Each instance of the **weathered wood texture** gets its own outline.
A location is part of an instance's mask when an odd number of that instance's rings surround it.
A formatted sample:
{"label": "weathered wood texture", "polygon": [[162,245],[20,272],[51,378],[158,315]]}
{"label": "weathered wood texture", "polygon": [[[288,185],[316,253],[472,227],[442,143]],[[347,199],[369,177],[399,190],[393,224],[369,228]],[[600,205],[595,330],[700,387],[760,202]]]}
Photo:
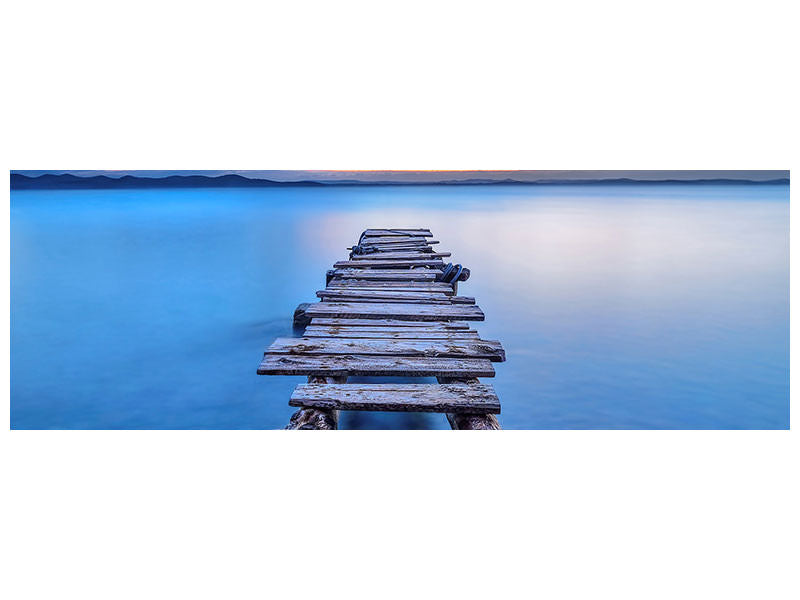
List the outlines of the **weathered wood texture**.
{"label": "weathered wood texture", "polygon": [[287,430],[335,430],[338,426],[338,416],[337,411],[326,409],[307,407],[293,413],[288,424],[285,428]]}
{"label": "weathered wood texture", "polygon": [[407,251],[401,252],[393,252],[371,253],[352,256],[351,261],[396,260],[428,260],[451,256],[451,252],[421,252]]}
{"label": "weathered wood texture", "polygon": [[279,337],[265,350],[265,354],[284,354],[310,356],[315,355],[344,355],[461,358],[485,358],[497,363],[505,360],[505,353],[500,342],[491,340],[471,339],[392,339],[307,337],[297,338]]}
{"label": "weathered wood texture", "polygon": [[354,302],[376,301],[381,302],[410,302],[444,304],[452,304],[452,297],[439,292],[399,291],[336,289],[317,290],[316,295],[321,298],[333,301]]}
{"label": "weathered wood texture", "polygon": [[[483,414],[473,414],[467,415],[449,412],[447,418],[453,430],[500,430],[501,427],[496,417],[492,414],[487,413]],[[474,385],[479,383],[477,378],[440,377],[436,377],[441,385],[460,384]]]}
{"label": "weathered wood texture", "polygon": [[[333,430],[337,429],[338,423],[338,410],[335,410],[322,407],[319,408],[307,407],[297,411],[291,416],[290,421],[285,429],[290,430]],[[309,384],[344,384],[348,378],[345,377],[308,377]]]}
{"label": "weathered wood texture", "polygon": [[448,300],[432,300],[422,301],[418,299],[401,298],[383,299],[378,299],[367,297],[363,297],[352,295],[343,295],[335,298],[326,297],[320,298],[324,302],[339,302],[362,303],[382,303],[386,302],[410,304],[431,304],[448,305],[453,303]]}
{"label": "weathered wood texture", "polygon": [[401,267],[442,267],[444,262],[440,259],[433,259],[429,260],[417,259],[398,259],[388,260],[376,259],[371,254],[369,260],[349,260],[337,261],[334,265],[334,269],[357,268],[372,268],[389,269]]}
{"label": "weathered wood texture", "polygon": [[358,356],[341,355],[327,356],[299,356],[276,354],[268,354],[263,356],[257,372],[261,375],[307,375],[330,376],[398,376],[421,377],[493,377],[495,372],[491,362],[486,359],[466,359],[414,357]]}
{"label": "weathered wood texture", "polygon": [[347,279],[370,280],[407,281],[434,281],[438,271],[423,269],[417,269],[413,270],[405,269],[368,269],[335,269],[330,272],[333,278]]}
{"label": "weathered wood texture", "polygon": [[[484,320],[484,315],[472,297],[457,296],[457,283],[437,281],[449,252],[435,252],[431,231],[422,228],[368,229],[359,241],[361,254],[353,254],[349,260],[338,261],[326,275],[326,289],[316,292],[322,302],[297,306],[295,323],[307,326],[302,338],[278,338],[265,352],[257,372],[264,375],[308,375],[309,383],[297,387],[289,404],[301,407],[292,417],[288,429],[336,429],[339,410],[377,410],[445,412],[453,429],[500,429],[495,415],[501,408],[493,387],[478,382],[478,377],[494,377],[492,362],[505,360],[505,353],[499,341],[482,340],[467,322]],[[440,385],[414,384],[342,384],[351,376],[373,376],[437,377]],[[465,281],[470,275],[466,268],[459,279]]]}
{"label": "weathered wood texture", "polygon": [[326,318],[314,318],[311,323],[312,326],[330,326],[342,328],[367,326],[368,327],[407,328],[423,328],[427,330],[434,329],[445,331],[460,330],[466,330],[470,329],[470,324],[466,322],[452,321],[412,321],[389,319],[369,319],[345,318],[341,319],[335,318]]}
{"label": "weathered wood texture", "polygon": [[435,240],[422,237],[371,237],[363,239],[360,245],[365,246],[382,246],[405,245],[432,245],[439,244],[440,240]]}
{"label": "weathered wood texture", "polygon": [[438,292],[401,291],[393,290],[347,290],[333,288],[335,289],[317,290],[316,295],[320,298],[327,301],[350,302],[385,302],[394,303],[398,302],[407,303],[438,304],[475,304],[475,298],[464,296],[451,296]]}
{"label": "weathered wood texture", "polygon": [[456,295],[449,297],[452,304],[466,304],[475,305],[475,298],[468,296],[459,296]]}
{"label": "weathered wood texture", "polygon": [[415,328],[388,328],[384,327],[366,328],[346,328],[321,326],[317,327],[313,325],[306,327],[302,337],[354,338],[397,339],[479,339],[479,333],[474,330],[461,330],[445,331],[433,329]]}
{"label": "weathered wood texture", "polygon": [[[435,252],[431,246],[419,244],[389,244],[385,245],[366,245],[361,248],[366,248],[368,252],[377,253],[378,255],[382,255],[386,253],[407,252],[424,253],[422,254]],[[351,250],[353,248],[347,248]]]}
{"label": "weathered wood texture", "polygon": [[486,414],[480,415],[476,414],[470,415],[448,413],[447,418],[453,430],[500,430],[502,429],[496,417],[492,414]]}
{"label": "weathered wood texture", "polygon": [[380,228],[376,229],[369,229],[365,230],[363,237],[376,237],[385,236],[394,237],[399,236],[403,237],[410,236],[415,236],[432,237],[432,234],[430,230],[426,228],[412,228],[390,229],[385,229]]}
{"label": "weathered wood texture", "polygon": [[327,289],[355,290],[414,291],[424,292],[441,293],[450,296],[454,295],[454,286],[448,283],[440,282],[408,281],[392,281],[370,280],[346,279],[334,279],[327,285]]}
{"label": "weathered wood texture", "polygon": [[477,305],[464,305],[460,304],[440,305],[435,304],[367,303],[319,302],[310,305],[305,311],[305,315],[310,318],[326,318],[391,319],[421,321],[441,321],[452,320],[481,321],[485,318],[484,314]]}
{"label": "weathered wood texture", "polygon": [[482,384],[351,384],[341,385],[319,384],[301,384],[296,387],[289,403],[293,406],[301,406],[334,410],[365,410],[388,411],[453,413],[458,415],[497,413],[501,410],[499,401],[492,385]]}

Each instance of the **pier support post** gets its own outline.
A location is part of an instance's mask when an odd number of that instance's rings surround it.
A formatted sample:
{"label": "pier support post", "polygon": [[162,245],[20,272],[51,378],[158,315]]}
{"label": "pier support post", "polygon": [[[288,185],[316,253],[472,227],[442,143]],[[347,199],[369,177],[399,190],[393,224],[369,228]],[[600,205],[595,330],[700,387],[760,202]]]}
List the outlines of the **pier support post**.
{"label": "pier support post", "polygon": [[446,416],[453,430],[500,430],[501,426],[495,416],[491,414],[477,415],[472,415],[454,414],[448,413]]}
{"label": "pier support post", "polygon": [[310,305],[310,303],[300,303],[294,312],[293,319],[293,327],[305,327],[309,325],[312,320],[306,316],[306,310]]}
{"label": "pier support post", "polygon": [[[335,410],[302,407],[291,416],[289,424],[284,429],[291,430],[336,430],[338,426],[339,411]],[[348,377],[332,377],[308,376],[308,383],[346,383]]]}

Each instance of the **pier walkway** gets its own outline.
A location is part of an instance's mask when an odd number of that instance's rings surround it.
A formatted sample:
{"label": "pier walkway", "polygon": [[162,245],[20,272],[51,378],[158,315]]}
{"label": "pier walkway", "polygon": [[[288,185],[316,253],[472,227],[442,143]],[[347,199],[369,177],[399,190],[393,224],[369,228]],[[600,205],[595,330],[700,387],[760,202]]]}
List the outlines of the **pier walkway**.
{"label": "pier walkway", "polygon": [[[306,375],[309,382],[296,387],[288,404],[301,408],[292,416],[287,429],[337,429],[339,410],[401,411],[445,413],[453,429],[501,429],[494,414],[500,414],[500,403],[492,386],[479,381],[479,377],[495,377],[493,362],[505,361],[505,352],[499,341],[484,340],[467,322],[484,320],[484,314],[472,297],[458,295],[458,283],[469,278],[469,270],[443,261],[451,253],[440,251],[429,229],[369,229],[363,232],[347,260],[336,262],[326,276],[326,287],[315,293],[321,302],[301,304],[295,312],[295,326],[306,326],[302,337],[277,338],[265,351],[257,372],[261,375]],[[346,383],[350,376],[436,377],[438,383]]]}

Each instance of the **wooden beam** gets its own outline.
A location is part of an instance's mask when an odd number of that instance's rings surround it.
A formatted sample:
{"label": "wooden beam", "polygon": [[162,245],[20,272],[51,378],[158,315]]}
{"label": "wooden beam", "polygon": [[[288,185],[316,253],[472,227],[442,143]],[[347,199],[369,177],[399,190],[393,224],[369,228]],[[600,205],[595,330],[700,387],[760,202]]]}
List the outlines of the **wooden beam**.
{"label": "wooden beam", "polygon": [[[396,252],[408,252],[429,253],[433,253],[434,249],[427,245],[407,244],[389,244],[385,245],[361,245],[364,247],[375,253],[382,254]],[[352,250],[352,247],[347,249]]]}
{"label": "wooden beam", "polygon": [[327,285],[327,289],[353,290],[370,290],[422,292],[429,292],[442,293],[449,296],[454,295],[453,285],[448,283],[440,282],[410,281],[361,280],[355,279],[334,279]]}
{"label": "wooden beam", "polygon": [[423,237],[367,237],[362,240],[361,245],[374,246],[410,245],[429,245],[440,244],[439,240],[428,239]]}
{"label": "wooden beam", "polygon": [[481,309],[476,305],[457,304],[445,305],[432,304],[372,303],[320,302],[312,304],[305,309],[305,315],[311,319],[320,317],[327,318],[392,319],[418,321],[443,321],[450,320],[483,321],[485,316]]}
{"label": "wooden beam", "polygon": [[384,339],[362,338],[306,337],[297,338],[279,337],[265,350],[265,354],[283,354],[308,356],[319,355],[326,356],[341,355],[408,357],[459,358],[482,358],[497,362],[505,361],[505,352],[500,342],[491,340],[471,339]]}
{"label": "wooden beam", "polygon": [[449,304],[453,303],[452,297],[439,292],[401,291],[367,290],[336,289],[317,290],[316,295],[320,298],[331,301],[358,302],[374,301],[381,302],[409,302],[443,304]]}
{"label": "wooden beam", "polygon": [[[312,407],[304,407],[297,411],[291,416],[290,421],[285,429],[290,430],[335,430],[338,426],[338,410],[330,409],[322,407],[318,408]],[[344,384],[348,377],[319,377],[313,376],[308,378],[308,382],[313,385],[326,384]]]}
{"label": "wooden beam", "polygon": [[331,410],[359,410],[450,413],[462,415],[500,413],[500,403],[491,385],[483,384],[349,384],[339,385],[310,383],[298,385],[295,389],[289,402],[290,406],[299,406]]}
{"label": "wooden beam", "polygon": [[451,252],[443,252],[435,253],[431,252],[399,251],[397,252],[380,252],[356,255],[352,256],[350,260],[354,261],[397,260],[427,260],[451,256]]}
{"label": "wooden beam", "polygon": [[438,339],[442,340],[457,339],[479,339],[479,333],[474,330],[459,330],[445,331],[436,329],[414,328],[391,328],[385,327],[363,328],[347,328],[322,326],[316,327],[312,325],[307,327],[303,333],[303,337],[355,338],[398,339]]}
{"label": "wooden beam", "polygon": [[258,375],[305,375],[328,376],[362,376],[455,377],[493,377],[495,372],[491,362],[485,359],[471,359],[408,357],[362,356],[337,355],[329,356],[302,356],[275,354],[268,354],[263,356],[257,371]]}
{"label": "wooden beam", "polygon": [[407,281],[427,281],[431,282],[435,281],[436,276],[439,271],[420,269],[411,270],[407,269],[362,269],[351,268],[347,269],[336,269],[329,272],[334,279],[339,278],[343,280],[348,279],[366,280]]}
{"label": "wooden beam", "polygon": [[410,328],[438,329],[443,331],[464,330],[470,329],[470,324],[466,322],[454,321],[412,321],[389,319],[365,319],[314,318],[311,322],[311,326],[332,326],[344,329],[351,327],[363,327]]}
{"label": "wooden beam", "polygon": [[420,299],[404,298],[378,299],[367,297],[363,297],[355,295],[344,295],[334,298],[324,297],[320,299],[324,302],[339,302],[362,303],[383,303],[387,302],[409,304],[428,304],[449,305],[453,303],[451,300],[431,300],[421,301]]}
{"label": "wooden beam", "polygon": [[[487,413],[483,414],[475,414],[467,415],[451,412],[447,414],[447,418],[453,430],[500,430],[501,427],[496,417],[492,414]],[[448,377],[436,377],[440,384],[447,385],[457,383],[472,385],[479,383],[477,378],[466,378]]]}
{"label": "wooden beam", "polygon": [[433,259],[429,260],[419,259],[403,259],[383,260],[371,257],[367,260],[346,260],[334,262],[334,269],[359,268],[367,269],[371,268],[390,269],[402,267],[442,267],[443,263],[441,259]]}
{"label": "wooden beam", "polygon": [[379,228],[381,229],[367,229],[364,233],[364,237],[371,237],[382,236],[395,237],[399,236],[403,237],[408,236],[413,236],[432,237],[432,234],[430,230],[426,228],[413,228],[391,229]]}
{"label": "wooden beam", "polygon": [[357,290],[328,289],[316,291],[316,295],[325,301],[336,302],[373,302],[437,304],[475,304],[475,298],[466,296],[449,296],[440,292],[401,291],[393,290],[384,291],[378,290]]}

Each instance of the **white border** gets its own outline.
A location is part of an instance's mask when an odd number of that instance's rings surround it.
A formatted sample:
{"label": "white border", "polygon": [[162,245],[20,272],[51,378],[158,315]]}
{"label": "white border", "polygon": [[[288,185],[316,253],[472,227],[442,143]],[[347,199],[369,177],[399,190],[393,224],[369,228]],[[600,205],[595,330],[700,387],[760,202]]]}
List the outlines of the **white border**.
{"label": "white border", "polygon": [[[8,432],[7,411],[0,436],[1,590],[6,598],[344,597],[349,598],[798,598],[797,432],[507,432],[497,435],[420,432],[359,432],[295,436],[281,432]],[[709,1],[520,3],[416,2],[380,6],[372,2],[228,3],[151,2],[127,5],[81,2],[17,1],[3,9],[5,70],[3,168],[297,169],[788,169],[797,164],[795,22],[789,2],[734,5]],[[59,359],[57,348],[41,362]]]}

